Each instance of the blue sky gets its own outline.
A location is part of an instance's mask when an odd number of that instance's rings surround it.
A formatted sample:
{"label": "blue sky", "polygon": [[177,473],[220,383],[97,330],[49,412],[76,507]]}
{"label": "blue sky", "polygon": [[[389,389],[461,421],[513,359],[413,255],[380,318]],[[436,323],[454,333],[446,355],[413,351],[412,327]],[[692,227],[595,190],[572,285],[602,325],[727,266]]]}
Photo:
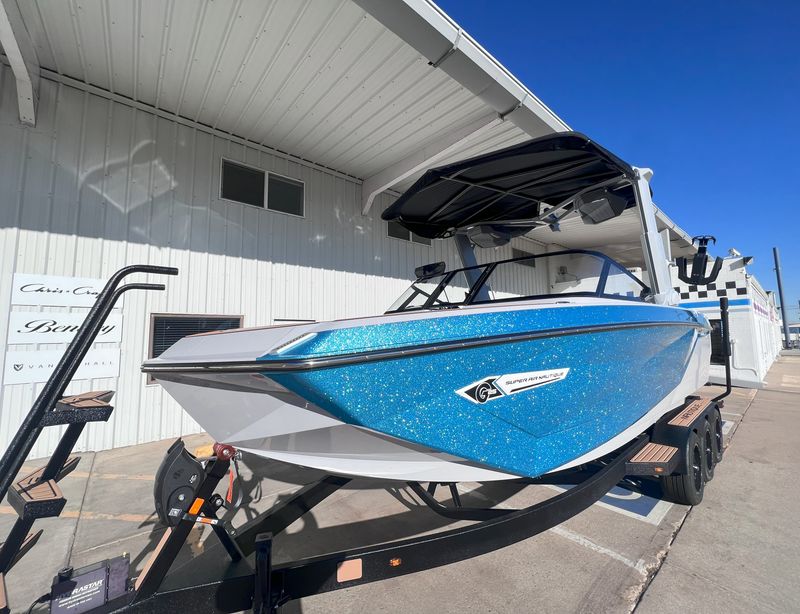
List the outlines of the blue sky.
{"label": "blue sky", "polygon": [[654,168],[655,174],[652,184],[656,201],[688,234],[715,234],[718,240],[715,255],[724,255],[730,246],[756,258],[750,269],[767,289],[776,290],[771,247],[779,246],[790,318],[797,319],[800,284],[800,187],[792,181],[800,176],[800,1],[723,0],[647,2],[626,0],[539,2],[504,0],[437,0],[438,4],[575,130],[584,132],[632,164]]}

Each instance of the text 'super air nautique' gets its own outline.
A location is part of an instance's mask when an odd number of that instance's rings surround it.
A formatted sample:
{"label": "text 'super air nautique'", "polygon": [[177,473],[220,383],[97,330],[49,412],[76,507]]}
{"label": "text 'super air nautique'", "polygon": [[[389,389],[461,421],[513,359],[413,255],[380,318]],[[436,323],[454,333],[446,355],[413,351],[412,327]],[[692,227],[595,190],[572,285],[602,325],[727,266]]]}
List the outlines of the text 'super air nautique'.
{"label": "text 'super air nautique'", "polygon": [[[356,319],[237,330],[186,337],[143,366],[215,440],[255,454],[336,474],[418,481],[483,481],[535,476],[593,461],[637,437],[706,382],[710,353],[709,324],[700,313],[675,306],[666,257],[657,229],[646,169],[632,167],[579,133],[560,133],[427,172],[382,215],[424,238],[454,238],[465,267],[447,271],[443,262],[418,268],[416,280],[384,315]],[[498,246],[542,226],[554,226],[572,216],[589,224],[601,224],[631,208],[638,208],[648,280],[646,284],[611,259],[596,251],[565,250],[478,265],[472,248]]]}

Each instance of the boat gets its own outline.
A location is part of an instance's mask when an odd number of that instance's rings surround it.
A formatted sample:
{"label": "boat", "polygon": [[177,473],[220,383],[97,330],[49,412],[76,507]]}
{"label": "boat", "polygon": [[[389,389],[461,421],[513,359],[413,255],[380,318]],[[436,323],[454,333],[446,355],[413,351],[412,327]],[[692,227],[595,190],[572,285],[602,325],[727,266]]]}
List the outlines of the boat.
{"label": "boat", "polygon": [[[385,314],[361,318],[213,332],[184,338],[142,367],[217,441],[268,458],[317,469],[329,474],[420,482],[488,481],[534,477],[588,463],[612,452],[646,431],[706,382],[710,355],[710,325],[701,313],[677,306],[649,188],[650,170],[631,166],[581,133],[569,132],[543,137],[491,153],[429,170],[383,212],[383,217],[425,238],[455,240],[463,267],[448,270],[443,262],[418,267],[412,284]],[[498,246],[542,226],[557,230],[561,221],[578,215],[586,224],[602,224],[632,208],[639,210],[647,283],[604,254],[588,250],[565,250],[478,264],[474,248]]]}

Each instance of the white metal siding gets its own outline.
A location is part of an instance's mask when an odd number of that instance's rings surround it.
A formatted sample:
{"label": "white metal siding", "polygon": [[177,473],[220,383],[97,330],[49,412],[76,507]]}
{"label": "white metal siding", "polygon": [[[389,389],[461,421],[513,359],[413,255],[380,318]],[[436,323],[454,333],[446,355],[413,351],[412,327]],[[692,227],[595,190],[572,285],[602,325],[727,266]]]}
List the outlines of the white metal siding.
{"label": "white metal siding", "polygon": [[[746,288],[746,294],[729,297],[733,301],[746,298],[751,303],[747,305],[731,305],[729,311],[732,352],[731,370],[733,384],[737,386],[760,388],[769,369],[780,353],[781,348],[779,335],[780,327],[774,303],[753,276],[748,273],[740,258],[725,258],[716,283],[719,288],[724,287],[726,282],[734,282],[737,288]],[[711,302],[715,305],[698,308],[708,319],[721,319],[716,291],[710,290],[706,299],[691,298],[682,300],[683,303],[704,302]],[[712,383],[725,383],[725,366],[712,364],[710,369],[709,378]],[[674,286],[684,292],[688,290],[688,285],[677,278],[677,267],[672,267],[671,271]]]}
{"label": "white metal siding", "polygon": [[[219,2],[188,0],[139,1],[127,0],[84,0],[80,2],[27,0],[18,3],[42,67],[146,104],[359,177],[367,177],[449,134],[455,127],[468,125],[487,115],[487,105],[444,72],[430,65],[427,59],[350,0],[244,0]],[[500,146],[530,138],[510,121],[489,132]]]}
{"label": "white metal siding", "polygon": [[[383,312],[405,288],[415,266],[439,260],[458,264],[452,241],[434,241],[431,247],[389,238],[379,214],[392,200],[385,194],[376,200],[373,217],[362,217],[360,183],[283,158],[48,80],[41,80],[38,126],[29,129],[18,122],[12,71],[0,64],[0,340],[6,340],[13,272],[104,278],[127,264],[144,263],[177,266],[179,277],[148,280],[166,282],[165,293],[130,292],[124,299],[120,378],[75,382],[69,392],[106,388],[118,391],[111,423],[89,425],[78,449],[103,449],[196,432],[197,427],[157,385],[146,385],[139,368],[148,350],[149,313],[160,312],[244,315],[244,326],[267,325],[278,319],[331,319]],[[222,156],[305,182],[306,218],[300,218],[219,200],[219,164]],[[5,447],[42,385],[0,386],[0,446]],[[46,429],[33,456],[46,455],[56,443],[57,428]],[[482,261],[512,256],[510,245],[496,250],[477,250]],[[515,240],[514,245],[531,252],[542,252],[535,242]],[[16,349],[64,349],[64,345],[12,346]],[[0,374],[5,355],[0,353]]]}

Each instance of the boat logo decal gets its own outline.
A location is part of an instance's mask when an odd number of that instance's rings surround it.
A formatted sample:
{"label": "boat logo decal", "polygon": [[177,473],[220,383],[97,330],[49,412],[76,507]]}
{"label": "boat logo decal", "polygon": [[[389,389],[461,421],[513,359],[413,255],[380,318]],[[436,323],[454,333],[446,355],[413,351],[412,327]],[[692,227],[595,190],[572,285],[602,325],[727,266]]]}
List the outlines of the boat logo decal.
{"label": "boat logo decal", "polygon": [[565,379],[569,372],[569,368],[557,369],[509,374],[497,376],[489,376],[455,391],[460,396],[477,404],[482,404],[486,402],[503,396],[507,396],[556,382]]}

